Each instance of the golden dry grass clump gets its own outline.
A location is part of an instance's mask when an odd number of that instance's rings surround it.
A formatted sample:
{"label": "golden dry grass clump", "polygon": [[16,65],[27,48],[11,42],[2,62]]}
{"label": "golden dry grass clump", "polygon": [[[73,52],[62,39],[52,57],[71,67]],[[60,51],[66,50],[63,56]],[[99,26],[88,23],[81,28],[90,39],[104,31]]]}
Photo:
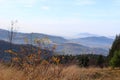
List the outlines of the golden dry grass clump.
{"label": "golden dry grass clump", "polygon": [[32,68],[31,69],[31,70],[26,71],[23,69],[24,70],[20,70],[15,67],[7,67],[1,64],[0,67],[0,80],[120,80],[120,75],[119,77],[120,71],[120,70],[113,70],[106,68],[102,69],[98,68],[81,68],[75,65],[68,66],[56,65],[40,65],[36,67]]}

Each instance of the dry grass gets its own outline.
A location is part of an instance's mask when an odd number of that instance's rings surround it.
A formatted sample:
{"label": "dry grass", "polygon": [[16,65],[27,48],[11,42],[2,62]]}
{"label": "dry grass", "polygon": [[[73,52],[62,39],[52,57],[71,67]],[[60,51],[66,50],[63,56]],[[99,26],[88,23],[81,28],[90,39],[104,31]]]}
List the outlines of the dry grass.
{"label": "dry grass", "polygon": [[74,65],[66,67],[64,66],[62,66],[58,65],[60,66],[51,65],[47,66],[41,65],[37,67],[33,68],[32,69],[27,71],[23,70],[18,70],[17,68],[13,67],[9,67],[9,68],[2,65],[0,65],[0,80],[120,80],[120,75],[119,77],[120,71],[120,70],[114,70],[106,68],[102,69],[98,68],[79,68],[78,66]]}

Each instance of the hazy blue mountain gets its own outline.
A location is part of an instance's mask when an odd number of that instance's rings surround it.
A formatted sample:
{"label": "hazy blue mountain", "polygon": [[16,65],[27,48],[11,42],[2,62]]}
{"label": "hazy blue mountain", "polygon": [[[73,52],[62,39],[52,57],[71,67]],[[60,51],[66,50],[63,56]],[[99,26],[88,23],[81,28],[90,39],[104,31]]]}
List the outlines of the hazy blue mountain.
{"label": "hazy blue mountain", "polygon": [[99,48],[102,48],[109,49],[112,44],[113,40],[113,39],[107,37],[101,36],[99,37],[88,37],[82,38],[72,39],[71,42],[77,43],[90,47],[92,47],[97,48],[95,47]]}
{"label": "hazy blue mountain", "polygon": [[[60,54],[70,54],[74,55],[85,54],[92,54],[90,53],[94,54],[98,54],[107,55],[108,54],[108,50],[107,50],[100,48],[92,48],[78,44],[74,43],[67,43],[59,45],[58,45],[57,49],[59,53],[60,51]],[[62,51],[62,52],[61,53],[61,51]]]}
{"label": "hazy blue mountain", "polygon": [[100,35],[88,33],[87,32],[85,33],[80,33],[76,35],[64,36],[66,39],[72,39],[81,38],[90,37],[94,37],[92,36],[97,37]]}
{"label": "hazy blue mountain", "polygon": [[81,34],[77,34],[76,37],[79,38],[91,37],[95,36],[93,37],[98,37],[99,35],[88,33],[79,33]]}
{"label": "hazy blue mountain", "polygon": [[115,39],[115,36],[107,36],[110,37],[108,38]]}
{"label": "hazy blue mountain", "polygon": [[[102,54],[106,55],[107,54],[110,47],[113,41],[113,39],[101,36],[100,38],[100,36],[98,37],[99,36],[91,37],[78,38],[74,39],[64,39],[63,37],[55,36],[48,35],[39,33],[26,33],[14,32],[13,43],[18,44],[25,44],[24,38],[25,39],[26,37],[29,41],[29,43],[32,38],[32,41],[37,38],[41,38],[45,37],[49,38],[52,42],[58,45],[57,48],[57,52],[60,52],[60,55],[62,51],[63,52],[66,54],[75,54],[73,55],[77,54],[90,53],[98,54]],[[9,31],[1,29],[0,30],[0,40],[3,40],[8,41]],[[87,32],[86,35],[88,35]],[[90,34],[89,35],[90,37]]]}
{"label": "hazy blue mountain", "polygon": [[[26,44],[22,45],[18,44],[12,44],[12,47],[10,48],[10,43],[2,40],[0,40],[0,60],[2,60],[9,61],[10,59],[11,58],[9,53],[5,52],[5,50],[11,50],[9,49],[13,50],[15,52],[20,52],[22,47],[23,48],[26,49],[24,48],[29,49],[29,53],[28,50],[26,54],[17,53],[19,54],[17,55],[24,57],[24,55],[30,55],[28,54],[38,53],[34,51],[35,52],[31,52],[31,45],[27,44],[26,46]],[[41,58],[44,58],[45,59],[52,56],[53,55],[53,51],[42,49],[41,50]],[[37,48],[36,46],[32,46],[32,47]],[[45,52],[46,53],[48,53],[47,57],[46,55]]]}
{"label": "hazy blue mountain", "polygon": [[[10,58],[10,54],[6,53],[5,54],[5,50],[9,50],[10,48],[10,43],[2,40],[0,40],[0,61],[1,59],[5,60],[9,60]],[[12,47],[15,51],[20,49],[20,46],[18,45],[13,44]]]}
{"label": "hazy blue mountain", "polygon": [[[108,53],[108,51],[100,48],[91,48],[81,45],[73,43],[64,43],[66,44],[62,44],[58,45],[57,50],[56,48],[56,53],[59,54],[70,54],[74,55],[85,54],[98,54],[107,55]],[[6,60],[6,61],[10,60],[10,54],[5,52],[5,50],[9,50],[10,48],[10,43],[5,41],[0,40],[0,60],[3,59],[1,60]],[[18,53],[21,48],[26,48],[24,47],[31,49],[30,47],[32,46],[28,45],[24,45],[12,44],[12,50],[17,52],[18,50]],[[44,53],[40,55],[44,58],[45,58],[49,57],[54,54],[51,54],[54,52],[49,51],[49,55],[47,57]],[[44,52],[47,51],[42,49],[43,53]],[[22,54],[18,54],[21,56],[22,56]],[[27,55],[29,54],[24,54]],[[33,47],[35,47],[34,45]],[[48,54],[48,51],[47,52]]]}
{"label": "hazy blue mountain", "polygon": [[[30,42],[31,38],[33,40],[37,38],[42,38],[46,37],[50,39],[53,43],[58,43],[58,44],[67,42],[67,40],[62,37],[57,36],[53,36],[39,33],[26,33],[14,32],[13,41],[14,43],[19,44],[25,44],[25,43],[24,39],[27,38]],[[1,29],[0,30],[0,40],[3,40],[8,41],[9,37],[9,31]]]}
{"label": "hazy blue mountain", "polygon": [[8,36],[8,31],[6,30],[0,29],[0,40],[8,40],[9,34]]}

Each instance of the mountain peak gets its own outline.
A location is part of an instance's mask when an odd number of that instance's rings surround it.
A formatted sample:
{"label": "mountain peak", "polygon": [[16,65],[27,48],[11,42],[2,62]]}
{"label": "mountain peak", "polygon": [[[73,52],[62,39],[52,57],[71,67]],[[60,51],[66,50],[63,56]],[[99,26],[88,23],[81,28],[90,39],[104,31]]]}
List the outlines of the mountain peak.
{"label": "mountain peak", "polygon": [[90,33],[84,32],[86,33],[81,33],[75,36],[79,37],[78,38],[91,37],[95,36],[96,37],[100,35]]}

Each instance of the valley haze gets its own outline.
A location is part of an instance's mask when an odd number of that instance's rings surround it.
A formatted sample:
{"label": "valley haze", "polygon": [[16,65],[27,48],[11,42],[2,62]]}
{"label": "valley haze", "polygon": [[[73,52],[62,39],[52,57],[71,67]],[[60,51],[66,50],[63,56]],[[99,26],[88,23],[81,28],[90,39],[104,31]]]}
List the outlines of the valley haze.
{"label": "valley haze", "polygon": [[[49,44],[56,44],[57,46],[56,52],[58,52],[60,54],[70,54],[74,55],[85,54],[97,54],[108,55],[108,52],[112,44],[113,40],[112,38],[107,37],[103,36],[99,36],[93,35],[91,34],[87,36],[86,33],[84,37],[75,38],[71,39],[67,39],[63,37],[59,36],[55,36],[46,34],[36,33],[28,33],[14,32],[13,43],[15,44],[19,44],[19,45],[23,44],[27,44],[26,43],[24,39],[26,38],[28,39],[30,43],[28,44],[32,43],[30,42],[31,38],[31,34],[32,36],[32,41],[34,41],[34,39],[38,38],[42,38],[46,37],[51,40],[51,43]],[[0,34],[3,34],[0,36],[0,40],[8,41],[8,35],[9,31],[7,30],[0,29]]]}

